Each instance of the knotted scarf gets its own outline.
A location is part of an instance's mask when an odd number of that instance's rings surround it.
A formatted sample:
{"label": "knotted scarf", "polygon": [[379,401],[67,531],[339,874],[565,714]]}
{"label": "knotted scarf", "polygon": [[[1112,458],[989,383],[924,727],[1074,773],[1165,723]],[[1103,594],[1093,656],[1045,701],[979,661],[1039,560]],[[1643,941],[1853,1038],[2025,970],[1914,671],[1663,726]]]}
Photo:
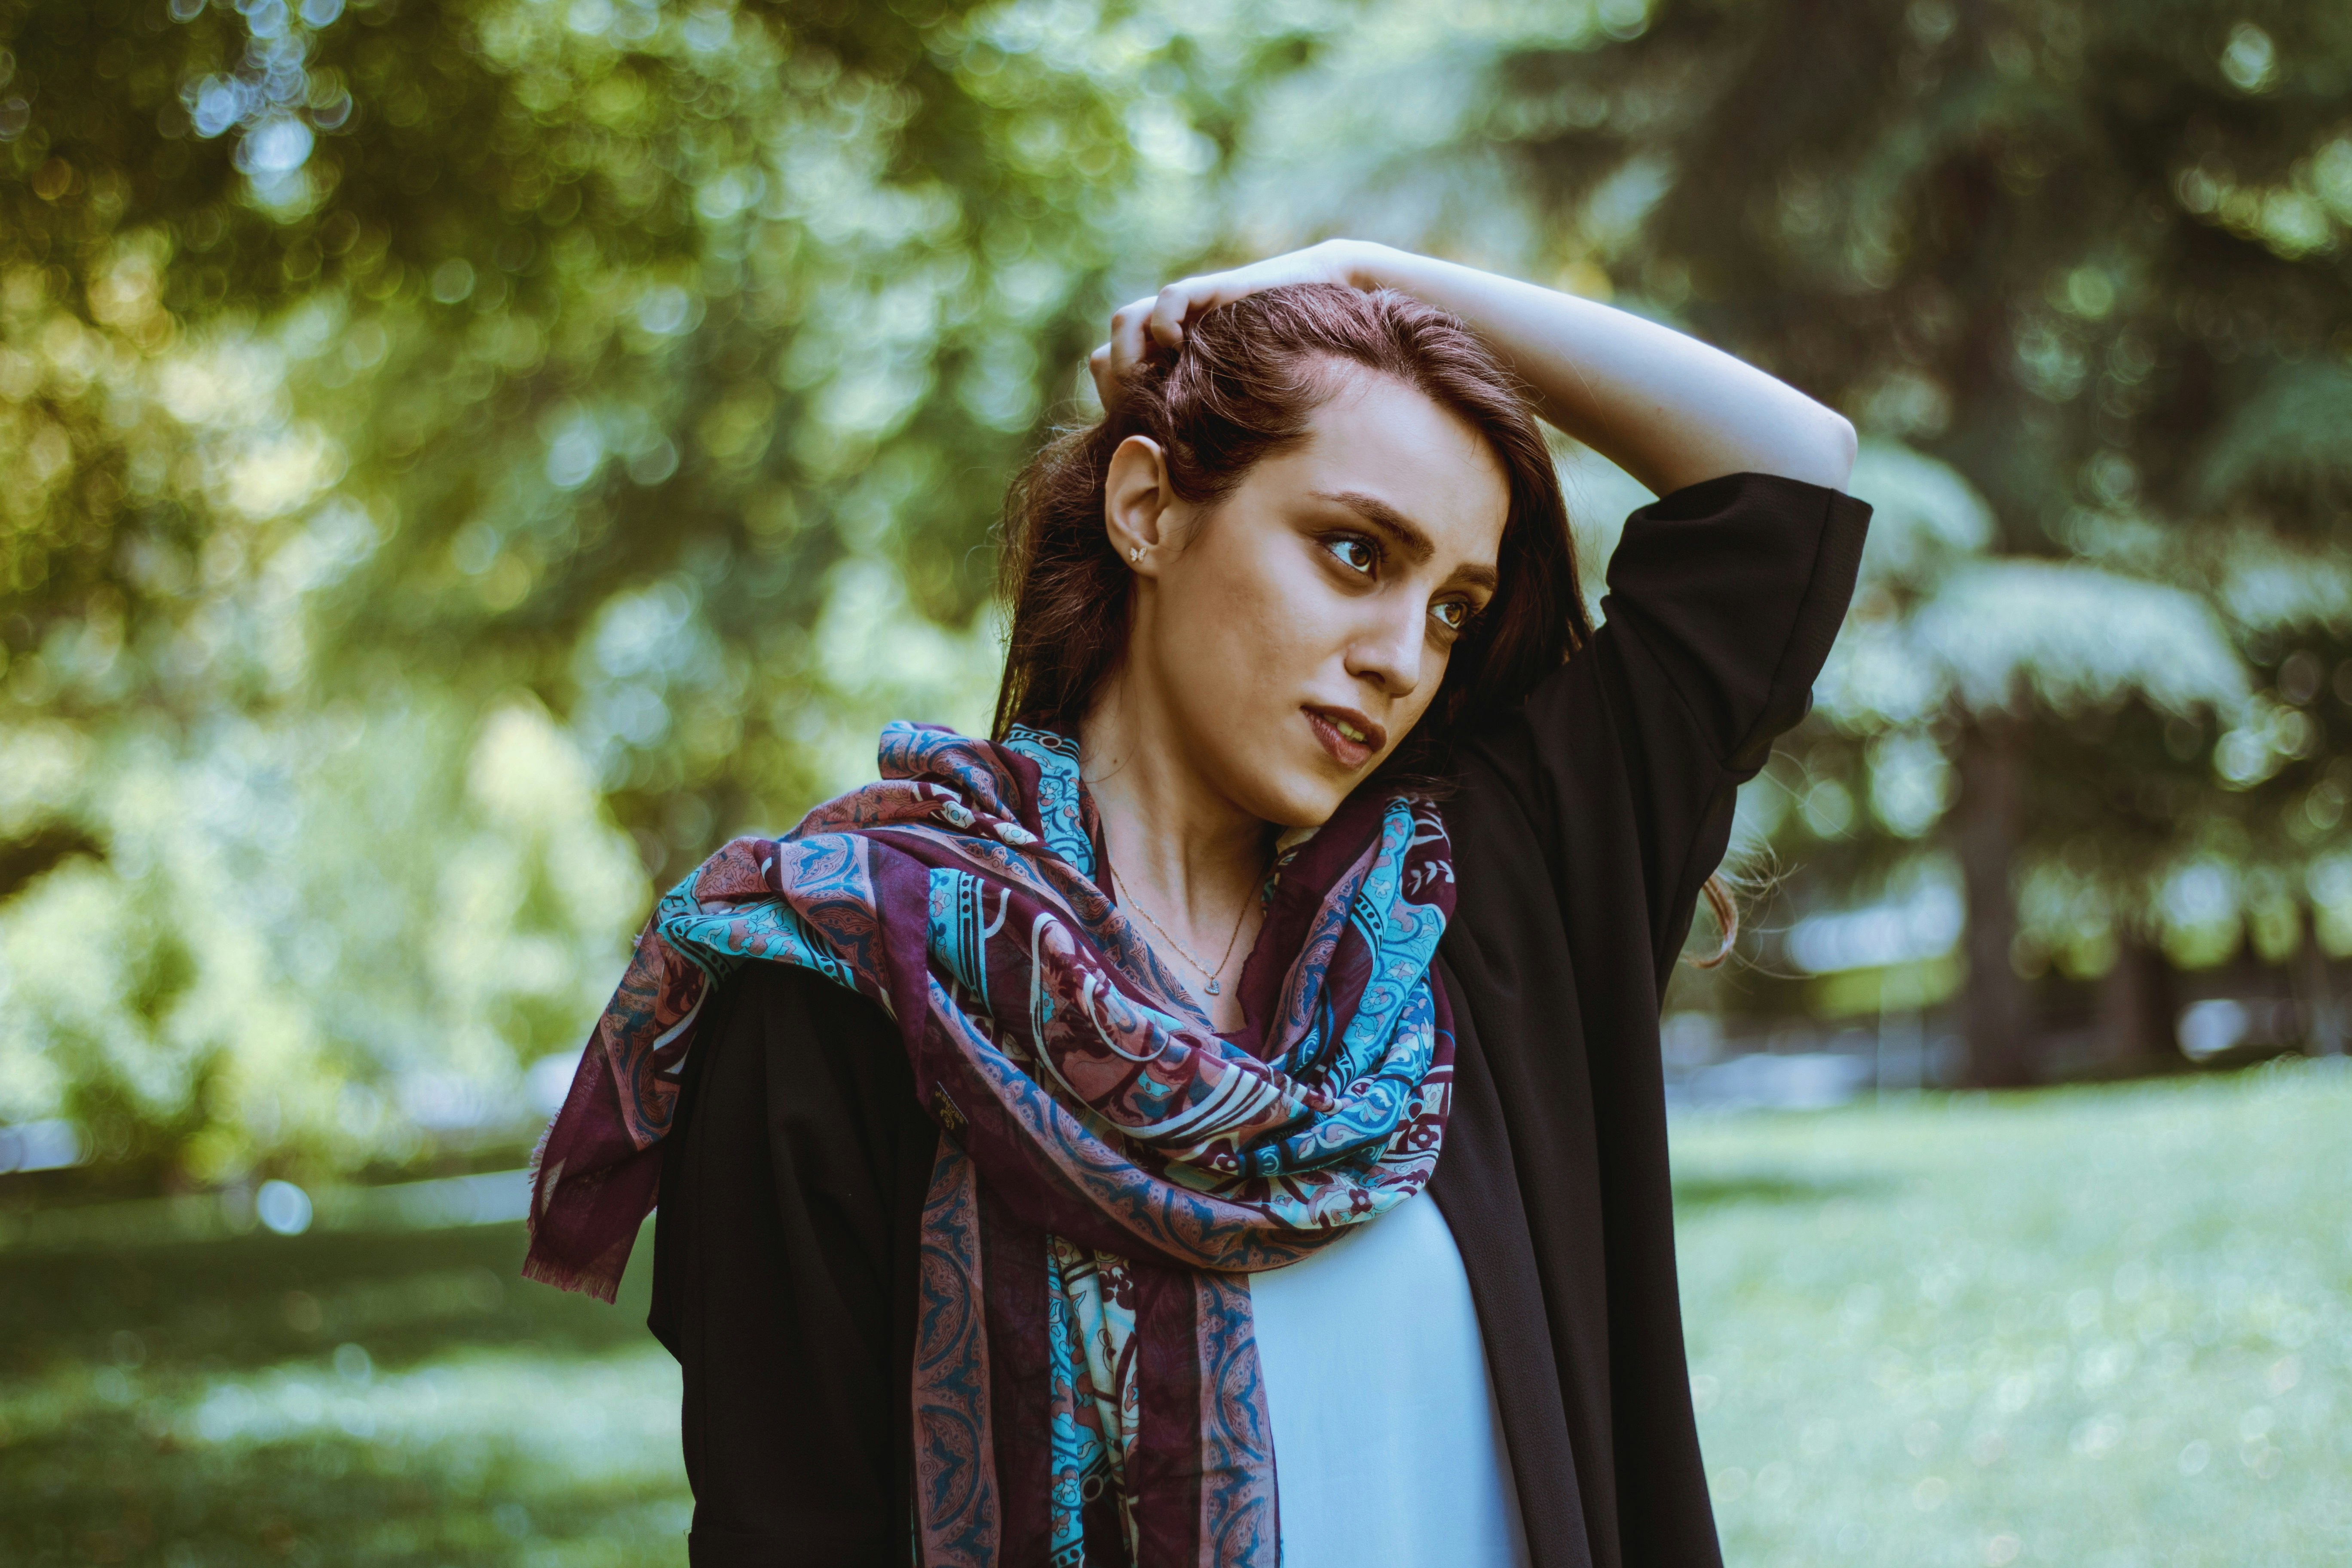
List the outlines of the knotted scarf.
{"label": "knotted scarf", "polygon": [[913,1393],[915,1559],[926,1568],[993,1568],[1000,1563],[1276,1568],[1279,1552],[1272,1447],[1245,1274],[1291,1263],[1421,1191],[1433,1171],[1451,1099],[1453,1041],[1446,1001],[1429,967],[1454,900],[1448,841],[1433,805],[1360,793],[1317,833],[1279,857],[1262,893],[1265,920],[1239,984],[1245,1026],[1223,1037],[1098,883],[1101,834],[1068,736],[1016,727],[1002,744],[897,722],[882,735],[879,780],[815,809],[786,837],[734,839],[660,900],[535,1159],[529,1277],[612,1299],[635,1232],[654,1201],[658,1156],[697,1023],[719,982],[747,960],[796,964],[873,999],[897,1022],[940,1138],[922,1217]]}

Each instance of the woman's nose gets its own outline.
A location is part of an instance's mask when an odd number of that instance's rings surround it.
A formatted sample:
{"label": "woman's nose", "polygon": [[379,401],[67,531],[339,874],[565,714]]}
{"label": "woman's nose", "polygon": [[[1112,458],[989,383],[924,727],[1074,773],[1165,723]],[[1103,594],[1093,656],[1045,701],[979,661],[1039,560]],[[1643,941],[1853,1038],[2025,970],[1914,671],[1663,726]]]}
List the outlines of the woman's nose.
{"label": "woman's nose", "polygon": [[1423,638],[1418,613],[1390,612],[1381,614],[1360,628],[1349,651],[1348,668],[1351,676],[1371,682],[1391,700],[1409,696],[1419,683]]}

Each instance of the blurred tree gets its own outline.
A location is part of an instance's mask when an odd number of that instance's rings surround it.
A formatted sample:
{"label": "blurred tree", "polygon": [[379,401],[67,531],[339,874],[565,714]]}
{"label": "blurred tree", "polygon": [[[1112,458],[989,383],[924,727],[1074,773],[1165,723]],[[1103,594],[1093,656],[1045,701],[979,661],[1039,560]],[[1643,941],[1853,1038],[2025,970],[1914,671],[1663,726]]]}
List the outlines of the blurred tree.
{"label": "blurred tree", "polygon": [[[1906,441],[1954,466],[1989,501],[1995,562],[1968,570],[1904,624],[1969,664],[1940,709],[1912,716],[1958,771],[1958,819],[1940,829],[1967,884],[1970,1078],[1999,1084],[2037,1076],[2019,973],[2051,961],[2095,974],[2126,945],[2158,941],[2180,962],[2212,962],[2235,946],[2242,920],[2272,959],[2294,951],[2311,901],[2335,950],[2352,949],[2342,816],[2351,775],[2352,645],[2352,12],[2335,3],[2073,5],[2036,0],[1729,5],[1704,0],[1601,5],[1594,32],[1572,47],[1500,50],[1494,94],[1462,131],[1512,148],[1549,225],[1547,262],[1563,283],[1667,311],[1850,411],[1867,432]],[[1916,768],[1891,715],[1842,737],[1859,715],[1826,713],[1800,745],[1808,771],[1880,787],[1880,764]],[[2240,702],[2183,591],[2211,605],[2263,689]],[[1906,839],[1933,827],[1899,809],[1798,837]],[[1885,613],[1865,595],[1856,626]]]}
{"label": "blurred tree", "polygon": [[[829,569],[849,556],[889,560],[915,613],[961,626],[982,600],[987,563],[971,552],[1043,408],[1067,395],[1113,258],[1137,238],[1132,184],[1206,155],[1168,101],[1113,79],[1156,42],[1111,25],[1059,38],[1039,8],[666,7],[627,0],[465,5],[124,0],[108,5],[18,4],[4,26],[18,106],[5,204],[13,358],[39,480],[7,539],[9,656],[45,660],[51,633],[103,620],[133,645],[180,626],[202,551],[226,578],[223,513],[248,574],[270,559],[305,505],[332,485],[361,560],[319,609],[337,631],[317,671],[331,685],[384,648],[459,684],[522,679],[576,714],[630,822],[657,835],[690,791],[689,821],[761,815],[814,792],[795,710],[749,699],[801,687]],[[57,339],[92,357],[170,356],[233,326],[264,340],[298,415],[256,437],[255,474],[183,475],[121,425],[114,377],[58,374]],[[672,868],[699,856],[707,826],[656,858]],[[1130,136],[1156,110],[1165,135]]]}
{"label": "blurred tree", "polygon": [[[881,717],[983,718],[996,660],[983,548],[1002,483],[1045,426],[1087,395],[1076,367],[1107,306],[1180,267],[1346,230],[1454,253],[1677,318],[1841,405],[1874,437],[1858,485],[1882,507],[1865,586],[1815,718],[1742,805],[1822,909],[1933,887],[1970,895],[1980,1081],[2023,1079],[2021,972],[2109,973],[2116,1018],[2165,1018],[2161,965],[2313,943],[2352,952],[2351,568],[2345,567],[2352,17],[2330,4],[2137,4],[1600,0],[1458,15],[1391,0],[1203,5],[712,0],[0,0],[0,1121],[70,1113],[100,1142],[199,1178],[409,1156],[469,1103],[511,1103],[529,1061],[570,1047],[609,983],[651,876],[675,876],[730,830],[775,825],[866,769]],[[1582,510],[1605,523],[1632,498],[1592,478]]]}
{"label": "blurred tree", "polygon": [[[1203,40],[1154,12],[1050,5],[682,5],[646,0],[0,0],[0,658],[1,1120],[71,1112],[114,1154],[136,1146],[208,1181],[268,1158],[343,1163],[415,1148],[397,1081],[464,1079],[478,1100],[512,1104],[523,1061],[568,1046],[609,984],[644,894],[608,866],[613,813],[656,877],[677,875],[731,829],[771,825],[866,768],[881,717],[983,718],[996,663],[983,545],[1002,485],[1078,375],[1118,266],[1188,245],[1199,187],[1249,81],[1292,60],[1281,26],[1225,19]],[[553,748],[513,740],[544,707],[564,721]],[[156,812],[173,800],[188,846],[164,854]],[[538,814],[485,766],[547,792]]]}
{"label": "blurred tree", "polygon": [[[1866,880],[1867,861],[1914,858],[1951,807],[1945,842],[1966,902],[1964,1024],[1975,1080],[2012,1085],[2033,1080],[2041,1026],[2017,959],[2021,946],[2053,933],[2078,949],[2116,935],[2071,906],[2026,928],[2011,880],[2021,847],[2055,837],[2058,870],[2095,841],[2099,859],[2073,872],[2110,879],[2161,865],[2178,850],[2183,803],[2205,790],[2202,773],[2163,752],[2162,723],[2199,723],[2242,710],[2248,695],[2241,661],[2213,610],[2192,593],[2077,560],[1985,554],[1997,534],[1990,509],[1955,471],[1909,450],[1874,442],[1858,464],[1852,487],[1877,508],[1856,608],[1816,692],[1821,717],[1801,753],[1809,773],[1868,781],[1869,809],[1827,824],[1800,813],[1819,839],[1807,859],[1847,886]],[[2100,883],[2099,895],[2126,905],[2149,902],[2154,889]],[[2125,993],[2115,1005],[2146,1010],[2147,997]],[[2057,824],[2032,819],[2034,811],[2064,813]],[[2144,978],[2144,966],[2131,965],[2117,983]],[[2113,946],[2084,964],[2116,962]]]}

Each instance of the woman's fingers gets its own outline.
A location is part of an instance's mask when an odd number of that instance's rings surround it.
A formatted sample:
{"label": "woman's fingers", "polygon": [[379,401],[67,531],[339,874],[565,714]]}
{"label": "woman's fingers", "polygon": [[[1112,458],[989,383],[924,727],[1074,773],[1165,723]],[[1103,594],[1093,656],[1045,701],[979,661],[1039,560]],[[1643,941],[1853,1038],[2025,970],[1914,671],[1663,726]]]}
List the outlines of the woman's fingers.
{"label": "woman's fingers", "polygon": [[1145,357],[1148,350],[1147,327],[1156,299],[1144,299],[1123,307],[1113,315],[1109,343],[1110,368],[1115,377],[1123,384]]}
{"label": "woman's fingers", "polygon": [[1190,316],[1249,290],[1228,291],[1221,286],[1224,274],[1185,280],[1165,286],[1158,295],[1132,302],[1113,313],[1109,341],[1098,346],[1089,359],[1088,367],[1105,407],[1111,407],[1139,365],[1154,352],[1172,352],[1182,345],[1183,323]]}
{"label": "woman's fingers", "polygon": [[1107,412],[1117,403],[1120,387],[1111,367],[1111,345],[1108,342],[1097,346],[1089,356],[1087,366],[1102,405]]}
{"label": "woman's fingers", "polygon": [[1151,303],[1146,330],[1152,343],[1171,350],[1181,345],[1186,322],[1200,313],[1270,288],[1297,283],[1348,283],[1347,247],[1341,241],[1268,258],[1238,268],[1184,279],[1165,286]]}
{"label": "woman's fingers", "polygon": [[1213,291],[1203,287],[1213,282],[1213,279],[1186,279],[1164,286],[1151,303],[1146,328],[1152,342],[1171,351],[1181,346],[1185,321],[1193,313],[1210,308],[1216,300],[1206,296]]}
{"label": "woman's fingers", "polygon": [[1195,315],[1271,287],[1297,282],[1347,282],[1345,247],[1340,241],[1271,258],[1234,269],[1184,279],[1166,285],[1155,296],[1123,306],[1112,317],[1110,339],[1089,359],[1089,368],[1107,409],[1138,368],[1154,352],[1172,353],[1182,345],[1187,322]]}
{"label": "woman's fingers", "polygon": [[1148,298],[1120,308],[1112,317],[1110,337],[1089,355],[1088,368],[1106,410],[1117,404],[1122,390],[1148,351],[1147,323],[1155,300]]}
{"label": "woman's fingers", "polygon": [[1282,267],[1288,258],[1248,268],[1182,279],[1164,287],[1153,303],[1148,325],[1150,337],[1159,345],[1172,350],[1181,345],[1186,322],[1198,314],[1282,283],[1311,280],[1306,274]]}

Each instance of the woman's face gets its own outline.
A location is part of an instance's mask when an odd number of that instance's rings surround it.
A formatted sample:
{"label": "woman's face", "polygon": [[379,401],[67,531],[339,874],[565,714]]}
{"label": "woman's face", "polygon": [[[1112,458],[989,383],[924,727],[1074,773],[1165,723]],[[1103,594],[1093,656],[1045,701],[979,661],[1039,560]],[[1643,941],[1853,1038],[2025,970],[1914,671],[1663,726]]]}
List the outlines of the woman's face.
{"label": "woman's face", "polygon": [[1284,827],[1319,826],[1411,731],[1438,691],[1453,646],[1491,596],[1509,496],[1503,468],[1483,437],[1421,393],[1385,376],[1359,373],[1316,411],[1306,439],[1256,465],[1233,492],[1211,509],[1190,506],[1167,490],[1153,444],[1130,438],[1113,460],[1107,517],[1120,553],[1146,545],[1125,674],[1152,721],[1170,728],[1173,753],[1233,807]]}

